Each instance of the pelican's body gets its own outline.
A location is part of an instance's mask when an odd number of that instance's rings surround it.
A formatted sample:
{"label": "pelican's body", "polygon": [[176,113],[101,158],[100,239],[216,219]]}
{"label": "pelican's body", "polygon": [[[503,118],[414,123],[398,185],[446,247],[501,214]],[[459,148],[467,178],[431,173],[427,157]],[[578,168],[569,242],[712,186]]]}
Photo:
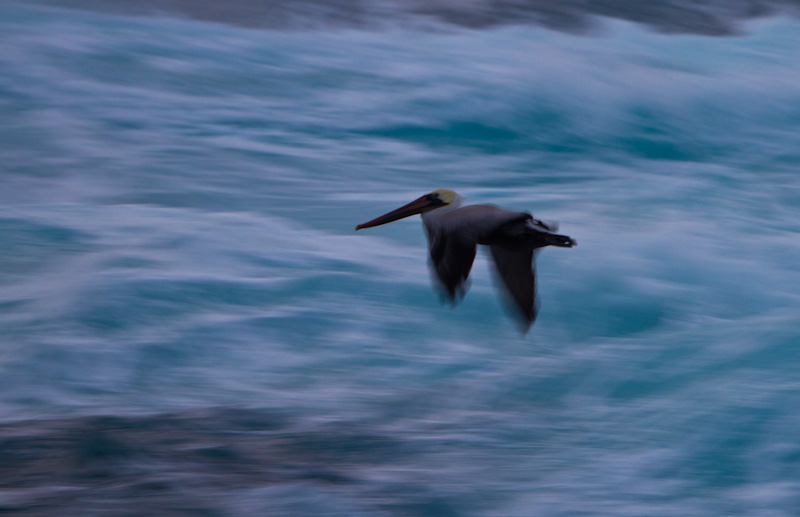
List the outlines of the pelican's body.
{"label": "pelican's body", "polygon": [[464,295],[466,282],[474,260],[478,244],[489,246],[499,275],[522,319],[523,328],[526,332],[537,316],[535,277],[533,258],[534,250],[545,246],[572,247],[577,243],[569,237],[554,233],[557,229],[555,224],[547,224],[534,218],[530,213],[507,210],[491,205],[473,205],[461,207],[462,197],[451,190],[437,189],[406,205],[377,218],[357,226],[356,230],[376,226],[417,214],[422,214],[423,223],[427,231],[431,264],[447,298],[455,302]]}

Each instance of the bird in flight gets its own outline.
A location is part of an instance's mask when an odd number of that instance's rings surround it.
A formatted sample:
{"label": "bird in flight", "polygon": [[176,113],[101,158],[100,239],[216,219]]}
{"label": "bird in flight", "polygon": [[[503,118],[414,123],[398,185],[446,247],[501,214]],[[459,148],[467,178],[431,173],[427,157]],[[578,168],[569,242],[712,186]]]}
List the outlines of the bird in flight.
{"label": "bird in flight", "polygon": [[536,293],[534,251],[545,246],[572,247],[578,244],[571,237],[554,233],[559,229],[555,223],[546,223],[533,217],[530,213],[509,210],[486,204],[460,206],[464,198],[452,190],[436,189],[405,205],[369,221],[356,226],[356,230],[374,227],[420,213],[428,237],[430,262],[436,278],[445,297],[452,302],[458,302],[466,293],[466,282],[474,260],[478,244],[489,246],[496,269],[520,321],[523,332],[527,332],[535,320],[538,312]]}

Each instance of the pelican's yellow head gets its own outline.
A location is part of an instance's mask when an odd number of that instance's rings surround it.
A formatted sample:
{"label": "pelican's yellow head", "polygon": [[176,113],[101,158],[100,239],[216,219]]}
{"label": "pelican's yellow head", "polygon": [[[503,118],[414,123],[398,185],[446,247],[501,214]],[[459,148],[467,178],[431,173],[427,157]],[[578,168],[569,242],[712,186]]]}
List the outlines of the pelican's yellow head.
{"label": "pelican's yellow head", "polygon": [[435,189],[425,196],[430,196],[442,202],[444,206],[448,206],[453,204],[457,202],[462,196],[452,190],[446,189]]}
{"label": "pelican's yellow head", "polygon": [[422,214],[438,208],[451,207],[457,206],[463,198],[454,191],[447,189],[436,189],[410,203],[370,221],[357,226],[356,230],[373,227],[384,224],[417,214]]}

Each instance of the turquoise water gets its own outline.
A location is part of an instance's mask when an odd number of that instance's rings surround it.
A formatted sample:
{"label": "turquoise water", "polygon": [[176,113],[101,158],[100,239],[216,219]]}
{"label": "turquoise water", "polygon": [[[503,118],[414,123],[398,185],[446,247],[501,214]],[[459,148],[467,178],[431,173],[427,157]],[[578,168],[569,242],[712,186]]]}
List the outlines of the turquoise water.
{"label": "turquoise water", "polygon": [[[800,22],[785,17],[756,20],[734,37],[658,33],[626,22],[606,20],[584,35],[529,25],[503,25],[479,29],[434,24],[277,30],[226,25],[163,15],[140,16],[3,3],[0,12],[0,508],[26,515],[412,515],[450,516],[613,515],[796,515],[800,504],[800,275],[796,266],[800,251]],[[574,249],[544,249],[538,258],[541,313],[530,333],[522,338],[496,295],[486,256],[478,255],[466,299],[455,309],[440,305],[430,283],[420,220],[410,219],[355,234],[354,226],[439,187],[455,189],[473,203],[494,203],[555,221],[580,244]]]}

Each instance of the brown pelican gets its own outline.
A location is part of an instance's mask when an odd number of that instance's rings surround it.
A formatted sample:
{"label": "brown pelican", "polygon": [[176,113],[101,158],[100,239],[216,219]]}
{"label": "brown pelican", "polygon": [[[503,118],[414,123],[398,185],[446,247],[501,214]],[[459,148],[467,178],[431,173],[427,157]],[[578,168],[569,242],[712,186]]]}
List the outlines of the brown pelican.
{"label": "brown pelican", "polygon": [[489,246],[498,273],[521,319],[523,332],[527,332],[537,315],[535,276],[533,258],[535,250],[546,246],[571,247],[577,244],[571,237],[556,234],[557,224],[541,222],[528,213],[508,210],[491,205],[473,205],[460,207],[463,197],[450,189],[437,189],[397,209],[357,226],[356,230],[378,226],[420,213],[427,232],[429,244],[430,261],[447,299],[455,303],[465,295],[465,284],[475,257],[478,244]]}

